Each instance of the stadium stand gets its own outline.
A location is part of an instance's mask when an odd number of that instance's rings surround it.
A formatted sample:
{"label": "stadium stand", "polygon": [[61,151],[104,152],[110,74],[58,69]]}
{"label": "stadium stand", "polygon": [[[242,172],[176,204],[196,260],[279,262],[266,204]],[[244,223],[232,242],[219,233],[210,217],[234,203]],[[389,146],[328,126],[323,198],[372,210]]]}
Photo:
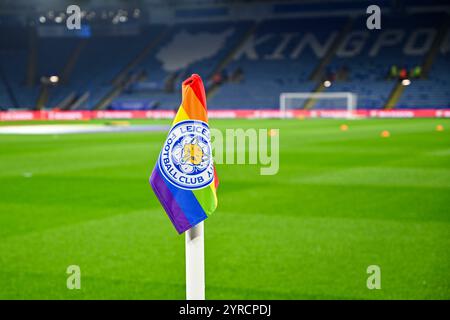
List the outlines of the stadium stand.
{"label": "stadium stand", "polygon": [[[450,106],[450,82],[448,70],[450,70],[450,57],[448,52],[448,48],[442,47],[442,50],[436,58],[430,72],[429,73],[427,79],[422,79],[412,80],[411,84],[406,88],[396,107],[398,108],[444,108]],[[445,43],[449,43],[448,37],[450,34],[447,30],[447,39]]]}
{"label": "stadium stand", "polygon": [[0,70],[2,77],[2,85],[0,87],[0,95],[2,103],[1,109],[14,108],[33,108],[39,88],[26,86],[26,81],[28,54],[28,50],[29,29],[21,27],[7,27],[0,28],[0,36],[2,40],[0,43]]}
{"label": "stadium stand", "polygon": [[[314,86],[308,79],[315,65],[319,64],[319,58],[311,48],[298,41],[303,35],[306,43],[312,33],[320,44],[326,41],[330,33],[329,31],[341,28],[346,19],[342,18],[322,19],[312,19],[294,20],[288,19],[262,22],[253,36],[236,54],[228,69],[233,70],[240,68],[245,72],[245,80],[238,84],[224,84],[218,93],[212,98],[211,103],[219,107],[236,108],[254,108],[255,105],[261,108],[278,108],[279,94],[284,91],[311,91]],[[303,34],[299,34],[298,30],[304,30]],[[321,51],[322,47],[316,50]]]}
{"label": "stadium stand", "polygon": [[[449,20],[449,12],[423,12],[392,7],[383,18],[383,30],[367,30],[365,15],[341,14],[342,6],[334,5],[335,15],[329,15],[329,8],[317,6],[273,5],[273,14],[288,14],[282,18],[266,17],[254,20],[228,19],[197,22],[181,22],[170,26],[160,23],[140,24],[136,33],[116,36],[94,34],[85,37],[47,36],[37,33],[36,27],[10,27],[0,33],[10,40],[0,45],[0,105],[2,109],[14,108],[37,109],[41,108],[86,109],[175,109],[179,102],[177,88],[184,77],[193,72],[199,73],[205,80],[209,97],[209,106],[213,109],[227,108],[236,109],[256,108],[275,109],[279,108],[279,95],[283,92],[332,92],[349,91],[358,95],[358,108],[380,109],[385,108],[441,108],[450,106],[449,80],[448,28],[444,23]],[[403,87],[397,78],[388,77],[389,68],[394,65],[409,70],[419,65],[427,72],[411,81],[409,87]],[[337,107],[339,102],[331,100],[319,100],[304,106],[329,109]],[[43,84],[41,79],[53,75],[59,76],[59,83]],[[177,12],[178,17],[190,17],[192,11]],[[348,13],[362,5],[348,4]],[[316,10],[315,15],[305,15],[304,10]],[[37,51],[30,50],[32,41],[36,42]],[[329,80],[331,85],[324,87],[324,80]],[[211,15],[227,13],[212,11]],[[389,1],[382,1],[383,5],[389,6]]]}

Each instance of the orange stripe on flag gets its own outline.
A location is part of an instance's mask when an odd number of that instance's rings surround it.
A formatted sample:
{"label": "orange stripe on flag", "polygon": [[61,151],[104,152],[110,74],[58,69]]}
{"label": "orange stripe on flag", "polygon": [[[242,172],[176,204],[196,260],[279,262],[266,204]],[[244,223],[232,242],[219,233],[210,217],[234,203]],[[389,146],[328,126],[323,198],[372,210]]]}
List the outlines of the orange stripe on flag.
{"label": "orange stripe on flag", "polygon": [[183,94],[182,107],[190,119],[196,120],[200,120],[208,123],[207,112],[203,106],[192,89],[192,88],[188,87],[184,87]]}
{"label": "orange stripe on flag", "polygon": [[189,116],[184,109],[182,105],[181,104],[178,110],[176,115],[172,124],[172,126],[179,122],[186,120],[189,120]]}
{"label": "orange stripe on flag", "polygon": [[204,88],[202,80],[199,75],[195,74],[192,75],[182,83],[183,91],[183,95],[184,93],[184,88],[186,87],[190,87],[203,107],[207,110],[206,98],[206,94]]}

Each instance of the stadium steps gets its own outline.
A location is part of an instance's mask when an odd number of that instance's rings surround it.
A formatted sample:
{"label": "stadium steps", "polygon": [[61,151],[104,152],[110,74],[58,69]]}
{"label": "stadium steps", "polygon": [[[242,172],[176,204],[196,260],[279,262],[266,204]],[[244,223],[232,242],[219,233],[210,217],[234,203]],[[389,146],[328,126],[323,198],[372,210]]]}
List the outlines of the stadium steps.
{"label": "stadium steps", "polygon": [[132,75],[126,77],[119,85],[115,86],[113,86],[111,90],[95,105],[93,109],[104,109],[110,105],[114,98],[115,98],[121,94],[125,88],[126,88],[136,81],[138,81],[144,77],[144,70],[140,71],[142,72],[132,74]]}
{"label": "stadium steps", "polygon": [[29,47],[28,62],[27,67],[26,82],[27,86],[31,87],[35,85],[36,78],[37,64],[37,35],[35,29],[36,28],[30,28],[29,35]]}
{"label": "stadium steps", "polygon": [[[308,110],[313,108],[317,100],[316,98],[307,98],[305,102],[303,108]],[[311,92],[313,93],[317,93],[321,92],[325,90],[325,86],[324,86],[323,82],[320,82],[318,86]]]}
{"label": "stadium steps", "polygon": [[74,100],[73,104],[69,105],[72,110],[77,110],[86,109],[86,107],[84,107],[88,104],[89,96],[90,98],[90,94],[89,92],[85,92],[84,94],[79,97],[75,100]]}
{"label": "stadium steps", "polygon": [[85,39],[80,40],[80,41],[75,49],[69,57],[68,60],[61,73],[61,83],[67,83],[74,68],[82,51],[86,45],[88,40],[86,39]]}
{"label": "stadium steps", "polygon": [[[236,45],[236,46],[232,48],[229,52],[217,65],[213,70],[209,77],[209,81],[212,81],[213,76],[219,72],[225,69],[226,67],[232,60],[236,54],[241,48],[256,31],[260,23],[259,20],[250,26],[250,27],[243,35]],[[212,98],[219,88],[221,84],[214,84],[208,89],[207,94],[207,98]]]}
{"label": "stadium steps", "polygon": [[49,94],[49,90],[48,85],[44,84],[41,84],[41,88],[36,102],[36,109],[39,110],[43,109],[48,100]]}
{"label": "stadium steps", "polygon": [[[60,79],[60,84],[67,83],[71,73],[83,49],[87,43],[87,39],[82,39],[69,57],[63,69],[60,74],[61,74]],[[40,109],[44,108],[48,101],[49,100],[50,92],[48,85],[43,84],[41,87],[40,92],[38,96],[36,104],[36,108],[40,110]]]}
{"label": "stadium steps", "polygon": [[[334,41],[330,48],[310,75],[309,79],[315,81],[319,81],[319,83],[316,87],[311,93],[318,93],[323,91],[326,89],[324,85],[322,80],[323,73],[325,69],[330,63],[338,50],[339,46],[352,28],[354,20],[353,18],[349,18],[342,28],[340,32]],[[304,104],[303,108],[308,110],[313,108],[316,103],[317,99],[315,98],[307,98]]]}
{"label": "stadium steps", "polygon": [[55,109],[66,110],[70,109],[72,105],[76,102],[76,95],[75,91],[72,91],[60,102],[56,105]]}
{"label": "stadium steps", "polygon": [[[448,22],[449,21],[445,20],[439,29],[433,42],[429,50],[425,56],[422,65],[422,72],[421,77],[426,78],[431,69],[434,61],[439,52],[442,42],[444,41],[448,31]],[[391,109],[395,108],[398,104],[402,95],[406,88],[406,87],[401,84],[401,82],[398,82],[392,91],[390,95],[384,108],[387,109]]]}
{"label": "stadium steps", "polygon": [[399,100],[405,89],[405,86],[401,84],[400,80],[394,87],[390,94],[388,99],[384,107],[384,109],[393,109],[397,104]]}
{"label": "stadium steps", "polygon": [[346,22],[338,35],[335,40],[330,47],[330,48],[310,75],[309,79],[314,81],[318,81],[322,80],[322,76],[326,67],[329,65],[336,53],[340,45],[352,28],[354,20],[353,18],[349,18],[347,22]]}
{"label": "stadium steps", "polygon": [[424,61],[422,65],[422,77],[425,78],[427,77],[430,71],[434,61],[436,57],[439,53],[439,50],[443,41],[445,41],[448,31],[448,27],[449,25],[448,20],[444,20],[443,24],[441,26],[438,31],[434,40],[429,50],[424,59]]}
{"label": "stadium steps", "polygon": [[[9,104],[14,108],[18,108],[19,104],[17,100],[13,90],[8,80],[8,78],[1,68],[0,69],[0,79],[3,84],[6,95],[5,99],[7,99],[7,104]],[[0,87],[0,92],[2,91]],[[0,107],[4,107],[2,106],[0,105]]]}
{"label": "stadium steps", "polygon": [[150,53],[154,51],[170,32],[171,28],[167,27],[154,38],[150,42],[135,58],[131,61],[117,74],[112,81],[112,89],[105,94],[94,107],[93,109],[103,109],[110,105],[113,99],[121,94],[125,88],[142,77],[143,71],[139,73],[130,76],[129,73],[132,70],[142,62]]}

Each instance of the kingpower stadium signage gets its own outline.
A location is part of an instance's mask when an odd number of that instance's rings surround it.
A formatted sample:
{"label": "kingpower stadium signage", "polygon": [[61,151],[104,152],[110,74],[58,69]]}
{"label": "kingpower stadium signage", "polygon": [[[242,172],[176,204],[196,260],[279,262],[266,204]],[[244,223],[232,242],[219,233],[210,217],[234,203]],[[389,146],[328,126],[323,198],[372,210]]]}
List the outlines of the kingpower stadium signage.
{"label": "kingpower stadium signage", "polygon": [[[10,111],[0,112],[0,121],[21,121],[44,120],[79,120],[102,119],[170,119],[174,117],[174,112],[169,110],[163,111],[158,111],[153,110],[149,111]],[[235,110],[222,109],[224,110],[213,110],[209,111],[209,118],[224,118],[231,119],[235,118],[252,119],[275,118],[344,118],[348,116],[348,112],[344,110],[289,110],[284,113],[279,110],[259,110],[255,109]],[[413,109],[391,110],[379,110],[357,109],[353,115],[360,118],[450,118],[450,109]]]}

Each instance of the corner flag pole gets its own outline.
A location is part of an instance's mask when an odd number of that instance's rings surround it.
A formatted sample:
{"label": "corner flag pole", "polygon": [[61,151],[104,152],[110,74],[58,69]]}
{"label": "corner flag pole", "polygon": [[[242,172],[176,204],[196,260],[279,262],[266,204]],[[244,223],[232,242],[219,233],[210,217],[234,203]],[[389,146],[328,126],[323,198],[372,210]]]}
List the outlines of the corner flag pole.
{"label": "corner flag pole", "polygon": [[186,300],[205,300],[205,276],[204,253],[204,223],[202,222],[185,232],[185,238],[186,269]]}

